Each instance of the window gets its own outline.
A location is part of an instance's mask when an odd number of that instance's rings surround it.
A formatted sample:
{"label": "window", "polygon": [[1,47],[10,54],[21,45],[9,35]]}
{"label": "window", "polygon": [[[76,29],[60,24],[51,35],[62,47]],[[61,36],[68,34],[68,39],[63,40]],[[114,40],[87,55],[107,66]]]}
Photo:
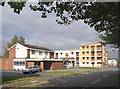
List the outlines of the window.
{"label": "window", "polygon": [[83,60],[85,60],[85,57],[83,57]]}
{"label": "window", "polygon": [[65,56],[68,56],[68,53],[65,53]]}
{"label": "window", "polygon": [[48,52],[45,52],[45,55],[48,55]]}
{"label": "window", "polygon": [[85,62],[88,64],[89,64],[89,62]]}
{"label": "window", "polygon": [[16,66],[16,61],[14,61],[14,66]]}
{"label": "window", "polygon": [[87,60],[89,60],[89,57],[87,57]]}
{"label": "window", "polygon": [[39,51],[39,55],[43,54],[42,53],[42,51]]}
{"label": "window", "polygon": [[73,55],[73,52],[70,53]]}
{"label": "window", "polygon": [[17,60],[16,65],[17,66],[19,66],[19,62]]}
{"label": "window", "polygon": [[86,47],[82,46],[83,49]]}
{"label": "window", "polygon": [[64,53],[59,53],[62,55]]}
{"label": "window", "polygon": [[96,46],[91,46],[91,49],[94,50],[94,47]]}
{"label": "window", "polygon": [[89,52],[89,51],[86,52],[88,56]]}
{"label": "window", "polygon": [[23,61],[17,62],[19,61],[15,62],[17,61],[14,61],[14,66],[25,66],[25,62]]}
{"label": "window", "polygon": [[82,63],[85,64],[85,62]]}
{"label": "window", "polygon": [[89,49],[89,46],[87,46],[87,49]]}
{"label": "window", "polygon": [[35,50],[32,50],[32,54],[35,54]]}
{"label": "window", "polygon": [[82,52],[84,56],[85,53],[86,52]]}
{"label": "window", "polygon": [[23,66],[25,66],[25,62],[23,60]]}
{"label": "window", "polygon": [[22,66],[23,62],[21,60],[20,62],[20,66]]}

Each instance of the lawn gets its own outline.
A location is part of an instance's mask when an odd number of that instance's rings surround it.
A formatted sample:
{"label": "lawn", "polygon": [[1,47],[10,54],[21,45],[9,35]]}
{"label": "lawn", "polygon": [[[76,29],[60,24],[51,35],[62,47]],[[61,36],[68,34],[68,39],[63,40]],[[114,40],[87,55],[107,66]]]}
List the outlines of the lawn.
{"label": "lawn", "polygon": [[48,72],[43,72],[43,74],[71,74],[76,72],[68,71],[50,71]]}
{"label": "lawn", "polygon": [[24,77],[14,76],[11,76],[7,77],[3,77],[2,80],[2,84],[5,84],[15,82],[25,81],[35,79],[37,79],[37,77]]}
{"label": "lawn", "polygon": [[93,67],[79,67],[79,69],[97,69],[99,68]]}

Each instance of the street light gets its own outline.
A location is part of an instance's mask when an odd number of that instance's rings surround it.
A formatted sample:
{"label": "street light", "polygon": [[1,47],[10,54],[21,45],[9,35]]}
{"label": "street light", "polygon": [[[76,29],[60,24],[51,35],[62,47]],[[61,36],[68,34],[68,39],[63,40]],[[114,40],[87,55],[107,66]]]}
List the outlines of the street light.
{"label": "street light", "polygon": [[67,72],[68,70],[68,64],[69,60],[67,58]]}

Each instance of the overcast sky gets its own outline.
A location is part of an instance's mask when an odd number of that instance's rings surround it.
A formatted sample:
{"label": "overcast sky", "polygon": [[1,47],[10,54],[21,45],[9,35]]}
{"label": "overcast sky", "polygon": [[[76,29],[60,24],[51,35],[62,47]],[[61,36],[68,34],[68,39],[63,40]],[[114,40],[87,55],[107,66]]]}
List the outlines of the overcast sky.
{"label": "overcast sky", "polygon": [[[90,44],[95,43],[100,41],[100,40],[95,33],[95,32],[94,28],[90,28],[88,25],[83,23],[83,21],[76,21],[74,22],[70,25],[69,26],[59,25],[55,22],[56,20],[55,13],[48,15],[48,18],[44,19],[41,18],[40,12],[32,12],[28,6],[23,8],[23,10],[20,15],[13,13],[13,9],[9,8],[10,7],[6,5],[5,7],[1,7],[0,8],[2,8],[2,14],[0,14],[2,17],[2,38],[0,38],[1,41],[2,39],[2,46],[6,46],[7,42],[11,42],[10,41],[14,36],[15,35],[24,37],[27,44],[35,45],[40,46],[46,47],[53,50],[57,50],[72,49],[79,49],[79,46],[87,44]],[[109,58],[117,58],[117,51],[111,51],[111,48],[108,46],[106,47],[108,52]]]}

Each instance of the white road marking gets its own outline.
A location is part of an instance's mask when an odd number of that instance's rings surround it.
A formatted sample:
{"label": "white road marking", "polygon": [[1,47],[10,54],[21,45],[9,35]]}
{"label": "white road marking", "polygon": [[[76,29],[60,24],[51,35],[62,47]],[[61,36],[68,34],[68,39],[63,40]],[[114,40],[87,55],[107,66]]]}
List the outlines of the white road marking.
{"label": "white road marking", "polygon": [[91,84],[93,84],[101,80],[102,79],[99,79],[95,81]]}
{"label": "white road marking", "polygon": [[51,86],[55,86],[55,84],[53,85],[49,85]]}
{"label": "white road marking", "polygon": [[105,76],[102,77],[104,78],[108,76],[109,75],[105,75]]}
{"label": "white road marking", "polygon": [[64,83],[68,81],[63,81]]}

